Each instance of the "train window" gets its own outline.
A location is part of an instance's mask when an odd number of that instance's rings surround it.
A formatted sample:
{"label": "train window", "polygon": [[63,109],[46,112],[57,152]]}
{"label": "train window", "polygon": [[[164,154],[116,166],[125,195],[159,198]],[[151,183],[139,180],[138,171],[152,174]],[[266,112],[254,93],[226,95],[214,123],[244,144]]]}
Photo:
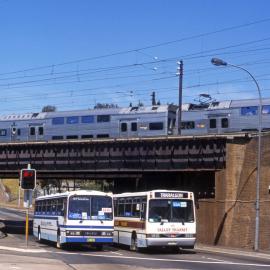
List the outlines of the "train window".
{"label": "train window", "polygon": [[127,130],[127,123],[121,123],[121,132],[126,132]]}
{"label": "train window", "polygon": [[93,138],[93,135],[82,135],[81,138],[84,139]]}
{"label": "train window", "polygon": [[110,122],[110,115],[97,115],[97,122]]}
{"label": "train window", "polygon": [[30,127],[30,135],[33,136],[35,135],[35,127]]}
{"label": "train window", "polygon": [[52,140],[63,140],[63,136],[52,136]]}
{"label": "train window", "polygon": [[181,124],[181,129],[194,129],[195,128],[195,124],[194,121],[182,121]]}
{"label": "train window", "polygon": [[258,111],[258,107],[256,106],[250,106],[248,107],[241,107],[241,115],[244,116],[248,116],[257,115]]}
{"label": "train window", "polygon": [[81,118],[81,122],[84,123],[94,123],[94,116],[90,115],[86,115],[88,116],[82,116]]}
{"label": "train window", "polygon": [[228,128],[229,125],[228,118],[222,118],[221,121],[221,127],[224,128]]}
{"label": "train window", "polygon": [[100,138],[108,138],[109,136],[109,134],[97,134],[97,136],[95,137]]}
{"label": "train window", "polygon": [[216,119],[210,119],[209,123],[210,121],[210,129],[216,128]]}
{"label": "train window", "polygon": [[136,132],[137,130],[137,123],[136,122],[132,122],[131,125],[131,131]]}
{"label": "train window", "polygon": [[52,118],[52,124],[55,125],[64,124],[64,117],[55,117],[57,118]]}
{"label": "train window", "polygon": [[263,105],[262,110],[262,114],[270,114],[270,105]]}
{"label": "train window", "polygon": [[151,122],[153,123],[149,123],[149,130],[163,130],[163,122]]}
{"label": "train window", "polygon": [[76,135],[68,135],[67,134],[66,139],[78,139],[78,136]]}
{"label": "train window", "polygon": [[17,135],[20,136],[21,134],[21,129],[18,128],[17,131]]}
{"label": "train window", "polygon": [[7,130],[5,129],[0,129],[0,136],[6,136],[7,134]]}
{"label": "train window", "polygon": [[66,122],[68,124],[75,124],[79,123],[79,117],[77,116],[70,116],[72,117],[67,117]]}
{"label": "train window", "polygon": [[44,128],[42,127],[38,127],[38,134],[41,136],[43,136],[44,132]]}

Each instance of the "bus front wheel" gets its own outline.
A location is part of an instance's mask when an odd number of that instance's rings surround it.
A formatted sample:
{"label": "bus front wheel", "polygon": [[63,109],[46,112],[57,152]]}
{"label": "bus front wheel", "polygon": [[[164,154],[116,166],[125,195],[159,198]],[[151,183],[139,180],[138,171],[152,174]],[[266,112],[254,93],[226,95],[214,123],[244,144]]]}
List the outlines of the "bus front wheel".
{"label": "bus front wheel", "polygon": [[61,247],[62,249],[61,238],[60,231],[58,231],[57,234],[57,240],[56,247],[60,249]]}
{"label": "bus front wheel", "polygon": [[41,231],[39,227],[38,229],[38,242],[42,243],[41,242],[42,240],[41,237]]}
{"label": "bus front wheel", "polygon": [[130,249],[132,251],[138,251],[138,244],[137,237],[136,233],[133,233],[131,238],[131,242]]}

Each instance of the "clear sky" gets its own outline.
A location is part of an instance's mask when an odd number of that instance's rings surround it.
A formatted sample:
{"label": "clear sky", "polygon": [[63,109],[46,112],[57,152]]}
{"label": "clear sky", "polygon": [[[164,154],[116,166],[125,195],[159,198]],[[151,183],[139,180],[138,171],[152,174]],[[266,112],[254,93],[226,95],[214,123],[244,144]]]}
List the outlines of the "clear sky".
{"label": "clear sky", "polygon": [[114,103],[120,106],[128,106],[131,101],[134,106],[140,101],[147,105],[151,100],[150,94],[154,90],[161,103],[177,103],[178,95],[177,61],[182,59],[184,63],[184,87],[183,92],[184,102],[193,102],[198,99],[199,94],[208,93],[216,100],[250,98],[257,98],[256,87],[244,72],[230,68],[215,67],[210,64],[210,59],[215,56],[248,69],[257,79],[262,89],[263,97],[270,97],[270,52],[270,1],[266,0],[187,0],[138,0],[134,1],[122,0],[13,0],[0,0],[0,93],[1,114],[40,111],[47,104],[56,106],[59,111],[91,108],[97,103]]}

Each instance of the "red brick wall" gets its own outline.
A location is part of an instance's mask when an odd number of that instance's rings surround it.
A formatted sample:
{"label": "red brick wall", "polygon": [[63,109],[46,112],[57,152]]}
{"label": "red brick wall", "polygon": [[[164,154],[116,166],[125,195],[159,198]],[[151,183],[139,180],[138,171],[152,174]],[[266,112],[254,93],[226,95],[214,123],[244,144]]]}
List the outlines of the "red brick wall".
{"label": "red brick wall", "polygon": [[[199,200],[197,212],[198,230],[198,241],[202,243],[245,248],[250,249],[254,248],[255,224],[256,177],[257,155],[257,138],[244,142],[233,141],[227,144],[226,155],[226,169],[216,173],[215,179],[216,187],[216,194],[215,199],[203,200]],[[262,158],[261,169],[260,192],[260,240],[259,248],[266,250],[270,249],[270,195],[267,188],[270,184],[270,134],[262,138]]]}

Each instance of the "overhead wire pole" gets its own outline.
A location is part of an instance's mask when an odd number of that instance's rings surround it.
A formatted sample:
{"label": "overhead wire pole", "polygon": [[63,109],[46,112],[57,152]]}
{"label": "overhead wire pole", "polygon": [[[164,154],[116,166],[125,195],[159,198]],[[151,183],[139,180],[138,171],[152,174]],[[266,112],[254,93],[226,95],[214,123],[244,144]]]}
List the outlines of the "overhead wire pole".
{"label": "overhead wire pole", "polygon": [[182,113],[182,107],[183,85],[183,61],[181,60],[177,62],[178,66],[178,73],[177,73],[179,76],[179,84],[178,93],[179,97],[178,102],[178,134],[181,135],[181,131]]}
{"label": "overhead wire pole", "polygon": [[256,86],[258,94],[259,99],[258,114],[258,141],[257,160],[257,164],[256,185],[256,195],[255,210],[256,214],[255,221],[255,229],[254,246],[254,250],[257,251],[259,250],[260,230],[260,193],[261,171],[261,141],[262,119],[262,99],[261,90],[259,86],[258,82],[252,74],[246,69],[240,66],[231,64],[226,62],[221,59],[217,58],[212,58],[211,63],[217,66],[227,66],[236,68],[241,70],[247,73],[252,79]]}

